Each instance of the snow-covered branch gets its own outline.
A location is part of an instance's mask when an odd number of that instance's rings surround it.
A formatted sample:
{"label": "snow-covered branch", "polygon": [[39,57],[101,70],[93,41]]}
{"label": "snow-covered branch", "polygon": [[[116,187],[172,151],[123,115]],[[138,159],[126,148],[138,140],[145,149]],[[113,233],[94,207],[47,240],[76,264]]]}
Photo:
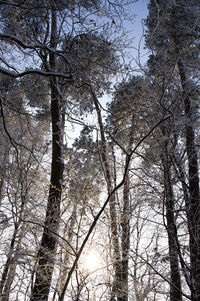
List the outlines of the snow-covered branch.
{"label": "snow-covered branch", "polygon": [[2,67],[0,67],[0,73],[1,73],[5,75],[9,76],[13,78],[18,78],[22,77],[26,75],[33,74],[38,74],[47,77],[55,77],[53,76],[60,77],[66,79],[70,82],[73,82],[72,76],[71,75],[57,72],[46,72],[42,70],[38,69],[29,69],[23,72],[18,73],[16,72],[11,71]]}

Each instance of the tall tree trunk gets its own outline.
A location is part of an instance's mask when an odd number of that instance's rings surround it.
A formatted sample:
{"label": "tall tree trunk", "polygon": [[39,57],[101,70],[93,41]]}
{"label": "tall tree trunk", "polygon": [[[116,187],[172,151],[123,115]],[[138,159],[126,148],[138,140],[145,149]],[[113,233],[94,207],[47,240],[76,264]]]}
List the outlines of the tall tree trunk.
{"label": "tall tree trunk", "polygon": [[0,208],[1,206],[1,205],[3,197],[3,192],[4,182],[3,175],[2,178],[0,180]]}
{"label": "tall tree trunk", "polygon": [[[176,156],[175,152],[172,152],[170,155],[171,159],[172,157],[174,168],[175,166],[175,170],[180,181],[182,186],[182,189],[184,197],[184,201],[186,205],[186,211],[187,219],[189,219],[188,214],[187,216],[188,210],[188,208],[187,207],[189,203],[189,199],[188,186],[186,182],[186,177],[182,164],[180,160],[176,158]],[[178,250],[179,258],[183,274],[188,285],[190,288],[190,278],[189,273],[190,275],[190,270],[181,253],[180,246],[180,244],[178,244]]]}
{"label": "tall tree trunk", "polygon": [[[164,175],[164,185],[165,197],[166,217],[167,225],[166,225],[168,237],[169,254],[170,270],[170,301],[181,301],[182,299],[181,279],[179,265],[179,245],[177,233],[177,229],[174,214],[174,210],[175,206],[174,201],[174,196],[173,189],[171,181],[171,161],[168,152],[168,144],[166,141],[164,144],[164,152],[161,156],[162,160]],[[165,130],[164,132],[163,134],[165,134]]]}
{"label": "tall tree trunk", "polygon": [[[117,301],[123,301],[122,297],[121,296],[122,289],[121,268],[121,256],[119,242],[118,224],[117,219],[116,208],[115,195],[113,195],[110,199],[110,209],[111,237],[113,249],[113,262],[114,272],[115,274],[112,288],[111,299],[109,300],[114,301],[117,297]],[[91,91],[96,111],[97,115],[98,122],[100,130],[101,140],[101,158],[104,171],[104,175],[106,180],[108,193],[109,195],[112,190],[112,183],[111,174],[108,157],[107,154],[106,141],[104,131],[103,123],[98,101],[95,94],[91,88]]]}
{"label": "tall tree trunk", "polygon": [[[127,171],[126,177],[124,182],[123,197],[123,208],[121,220],[122,236],[122,256],[121,267],[122,289],[122,296],[121,300],[124,301],[128,301],[128,274],[129,260],[130,238],[130,201],[129,197],[130,193],[129,186],[129,171]],[[129,139],[128,150],[129,154],[131,152],[134,138],[133,134],[134,132],[134,115],[132,115],[131,121],[131,125],[129,135]],[[128,160],[128,155],[126,155],[126,165]]]}
{"label": "tall tree trunk", "polygon": [[177,64],[181,82],[183,94],[184,109],[186,118],[185,132],[186,144],[187,157],[188,161],[189,181],[189,189],[190,195],[189,200],[189,204],[186,203],[188,220],[187,219],[189,233],[190,243],[190,259],[191,267],[190,276],[191,300],[194,301],[200,300],[200,201],[199,184],[198,165],[197,152],[195,144],[195,135],[193,127],[192,116],[193,116],[192,111],[190,98],[188,94],[187,83],[187,78],[184,67],[183,63],[180,56],[178,40],[175,36],[173,39],[174,42],[175,52],[177,55]]}
{"label": "tall tree trunk", "polygon": [[130,210],[129,189],[129,174],[128,171],[124,182],[123,195],[123,208],[121,220],[122,236],[122,252],[121,269],[122,293],[121,298],[120,300],[124,301],[128,301],[128,274],[129,258],[130,238],[130,224],[129,226],[130,220]]}
{"label": "tall tree trunk", "polygon": [[2,153],[1,164],[0,181],[0,206],[1,208],[3,198],[4,196],[4,192],[5,180],[7,168],[6,167],[9,162],[9,156],[10,151],[9,147],[5,147],[7,148],[5,149],[3,155]]}
{"label": "tall tree trunk", "polygon": [[[56,238],[55,233],[57,233],[59,227],[60,209],[62,186],[64,164],[63,159],[63,134],[62,125],[61,102],[58,89],[57,78],[54,76],[51,80],[51,107],[52,129],[52,152],[51,175],[49,193],[43,232],[41,243],[37,257],[36,276],[34,285],[32,290],[31,301],[43,301],[48,300],[48,297],[51,283],[53,271],[56,252]],[[51,36],[50,47],[55,50],[57,45],[56,36],[57,23],[56,18],[56,11],[52,4],[51,17]],[[56,59],[54,53],[51,52],[49,56],[49,64],[52,71],[56,71]]]}

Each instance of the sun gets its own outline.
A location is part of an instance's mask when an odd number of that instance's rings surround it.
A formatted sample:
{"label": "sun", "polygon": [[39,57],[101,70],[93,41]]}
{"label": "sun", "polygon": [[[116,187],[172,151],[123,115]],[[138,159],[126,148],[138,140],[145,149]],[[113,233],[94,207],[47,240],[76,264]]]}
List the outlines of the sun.
{"label": "sun", "polygon": [[102,268],[102,260],[100,255],[97,251],[93,250],[91,250],[87,252],[83,258],[83,269],[88,272],[94,272],[99,269]]}

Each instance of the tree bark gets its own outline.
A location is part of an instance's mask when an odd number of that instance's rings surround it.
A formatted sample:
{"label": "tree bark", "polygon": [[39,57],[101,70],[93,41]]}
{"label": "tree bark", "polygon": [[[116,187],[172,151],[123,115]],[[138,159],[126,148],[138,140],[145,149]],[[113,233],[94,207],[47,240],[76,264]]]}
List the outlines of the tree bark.
{"label": "tree bark", "polygon": [[[130,238],[130,201],[129,197],[130,193],[129,188],[129,171],[127,171],[126,177],[124,182],[123,195],[123,208],[121,220],[122,236],[122,256],[121,267],[122,289],[122,295],[121,300],[124,301],[128,301],[128,274],[129,260]],[[131,121],[131,125],[129,134],[128,151],[130,153],[132,149],[134,137],[133,138],[134,124],[134,115],[132,115]],[[128,160],[128,155],[126,155],[126,165]]]}
{"label": "tree bark", "polygon": [[[184,197],[184,201],[186,205],[186,211],[187,219],[189,219],[188,212],[189,211],[187,207],[189,203],[189,195],[188,186],[186,182],[186,177],[181,161],[178,161],[180,160],[176,158],[175,152],[172,152],[172,154],[170,154],[171,158],[172,158],[174,167],[182,186],[182,189]],[[180,243],[178,246],[178,250],[179,258],[183,274],[188,285],[190,288],[190,275],[189,277],[190,270],[188,265],[185,261],[181,253],[180,247]]]}
{"label": "tree bark", "polygon": [[129,259],[130,239],[130,224],[129,226],[130,220],[130,210],[129,189],[129,174],[127,171],[127,173],[124,184],[123,193],[123,208],[121,220],[122,236],[122,250],[121,271],[121,280],[122,282],[121,287],[122,285],[121,301],[128,301],[128,275]]}
{"label": "tree bark", "polygon": [[[41,243],[37,257],[36,276],[34,285],[32,290],[31,301],[47,301],[50,289],[56,252],[56,236],[52,233],[57,233],[59,227],[60,207],[62,189],[63,171],[64,167],[63,156],[63,134],[62,125],[61,102],[58,89],[57,78],[53,77],[50,84],[51,92],[51,107],[52,129],[52,152],[51,175],[49,193],[43,232]],[[56,11],[52,4],[51,15],[51,36],[50,47],[55,50],[57,45],[56,36],[57,23],[56,18]],[[56,71],[56,59],[54,53],[49,53],[49,64],[52,71]]]}
{"label": "tree bark", "polygon": [[180,56],[178,40],[175,36],[173,39],[174,43],[175,52],[177,56],[177,63],[183,94],[184,109],[186,118],[185,132],[186,144],[187,157],[188,161],[189,181],[189,189],[190,195],[189,200],[189,204],[186,204],[188,221],[187,219],[189,233],[190,245],[190,276],[191,300],[194,301],[200,300],[200,199],[199,186],[198,163],[197,152],[195,144],[195,135],[193,127],[192,116],[193,116],[192,111],[190,98],[188,94],[187,83],[187,78],[183,63]]}
{"label": "tree bark", "polygon": [[170,270],[170,301],[182,301],[182,296],[181,279],[179,265],[179,245],[177,233],[177,229],[174,214],[174,207],[175,209],[174,198],[173,187],[171,181],[171,162],[168,152],[168,142],[164,142],[164,152],[161,156],[162,160],[164,175],[164,185],[165,197],[166,217],[167,225],[166,225],[168,237],[169,254]]}
{"label": "tree bark", "polygon": [[3,197],[3,191],[4,181],[3,176],[0,180],[0,208],[1,206],[1,205]]}

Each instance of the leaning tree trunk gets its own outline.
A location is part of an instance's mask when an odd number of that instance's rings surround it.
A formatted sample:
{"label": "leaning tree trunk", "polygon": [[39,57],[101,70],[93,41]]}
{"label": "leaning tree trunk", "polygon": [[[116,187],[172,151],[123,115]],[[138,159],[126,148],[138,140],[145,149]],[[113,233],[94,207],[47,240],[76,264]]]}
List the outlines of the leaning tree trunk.
{"label": "leaning tree trunk", "polygon": [[179,261],[179,243],[177,234],[177,230],[174,213],[175,206],[174,201],[174,196],[173,189],[171,181],[171,162],[168,152],[168,143],[165,141],[164,146],[163,154],[161,156],[163,166],[164,178],[165,205],[166,211],[166,219],[167,223],[166,225],[168,237],[169,254],[170,270],[170,301],[181,301],[182,299],[181,278],[180,274]]}
{"label": "leaning tree trunk", "polygon": [[0,300],[3,300],[3,295],[7,293],[4,291],[5,287],[5,284],[8,279],[9,270],[11,266],[13,263],[13,251],[15,247],[15,244],[18,232],[19,227],[19,223],[15,223],[14,228],[14,230],[10,244],[9,250],[7,258],[2,274],[2,278],[0,284]]}
{"label": "leaning tree trunk", "polygon": [[[51,175],[49,193],[43,232],[41,243],[37,256],[36,275],[35,282],[32,290],[31,301],[44,301],[48,300],[48,297],[51,283],[53,271],[56,252],[56,234],[59,227],[60,207],[62,187],[63,173],[64,164],[63,161],[63,139],[61,105],[60,96],[57,87],[57,78],[53,77],[51,80],[51,107],[52,129],[52,152]],[[57,45],[56,38],[56,11],[52,7],[51,16],[51,35],[50,48],[55,50]],[[56,71],[56,59],[54,54],[52,51],[49,55],[49,64],[52,71]]]}
{"label": "leaning tree trunk", "polygon": [[[111,301],[117,300],[118,301],[123,301],[121,294],[122,290],[121,267],[121,258],[119,242],[119,238],[117,218],[116,209],[115,194],[110,199],[110,215],[111,237],[113,249],[113,265],[115,274],[112,287],[111,297]],[[97,115],[98,122],[100,130],[101,140],[101,151],[100,156],[101,154],[102,165],[104,172],[105,179],[106,179],[108,194],[110,194],[112,190],[112,186],[111,173],[107,154],[106,141],[104,131],[103,123],[98,101],[95,94],[91,88],[91,91],[96,111]]]}
{"label": "leaning tree trunk", "polygon": [[[7,259],[4,266],[2,273],[2,277],[0,283],[0,301],[4,301],[7,300],[10,292],[10,287],[13,281],[15,275],[12,273],[14,273],[14,269],[13,269],[16,264],[16,258],[15,260],[16,254],[17,254],[19,249],[19,245],[21,244],[22,234],[23,229],[22,218],[24,214],[24,209],[26,202],[27,195],[23,195],[25,196],[21,196],[21,200],[20,211],[19,216],[15,217],[14,215],[13,220],[17,219],[14,223],[14,229],[10,243]],[[20,172],[20,181],[22,177],[21,171]],[[20,228],[21,225],[21,230]],[[20,234],[18,233],[21,232]]]}
{"label": "leaning tree trunk", "polygon": [[188,94],[187,83],[187,79],[183,63],[180,56],[179,49],[178,41],[176,37],[174,37],[174,43],[175,51],[177,55],[177,64],[181,82],[183,94],[184,109],[186,118],[185,132],[186,144],[187,157],[188,161],[189,181],[189,189],[190,195],[188,204],[186,204],[187,214],[187,220],[189,233],[190,245],[190,277],[191,299],[193,301],[200,301],[200,201],[199,184],[198,163],[197,152],[195,142],[195,136],[192,119],[192,111],[190,98]]}
{"label": "leaning tree trunk", "polygon": [[9,301],[10,298],[11,288],[14,281],[14,279],[16,275],[16,271],[18,263],[18,259],[17,258],[20,253],[21,247],[22,238],[25,236],[24,228],[25,224],[23,224],[22,227],[22,229],[20,229],[21,234],[19,236],[16,248],[15,250],[15,254],[11,260],[9,266],[9,272],[8,270],[6,281],[5,281],[3,290],[2,297],[0,297],[0,301]]}

